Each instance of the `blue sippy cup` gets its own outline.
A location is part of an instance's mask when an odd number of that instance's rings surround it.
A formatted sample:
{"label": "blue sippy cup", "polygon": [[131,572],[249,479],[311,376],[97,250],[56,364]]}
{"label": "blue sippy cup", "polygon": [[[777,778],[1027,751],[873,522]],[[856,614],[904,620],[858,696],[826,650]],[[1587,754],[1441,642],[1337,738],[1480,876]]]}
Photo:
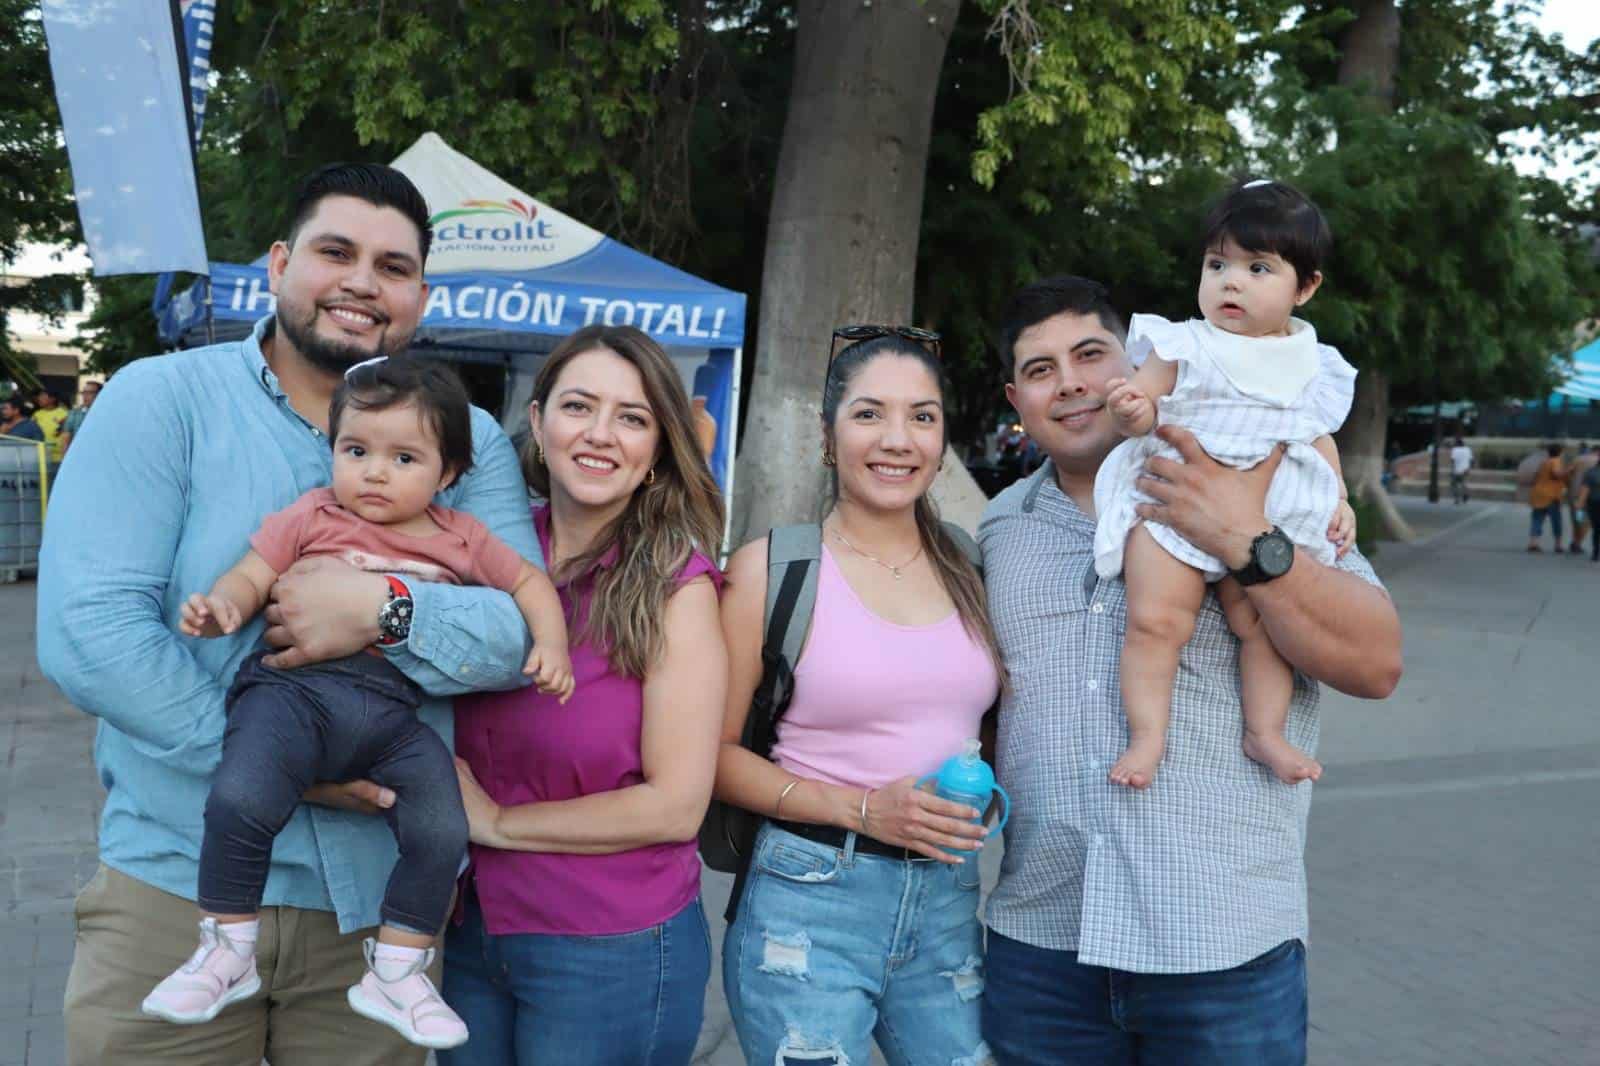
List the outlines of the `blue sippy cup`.
{"label": "blue sippy cup", "polygon": [[[980,812],[974,823],[981,825],[994,793],[998,793],[1002,802],[1001,817],[996,829],[1002,829],[1009,816],[1010,800],[1005,790],[996,783],[994,773],[981,757],[981,742],[976,738],[965,741],[963,752],[946,760],[937,774],[926,775],[916,783],[918,787],[930,780],[936,780],[935,791],[941,798],[972,807]],[[960,855],[965,862],[974,852],[951,852]]]}

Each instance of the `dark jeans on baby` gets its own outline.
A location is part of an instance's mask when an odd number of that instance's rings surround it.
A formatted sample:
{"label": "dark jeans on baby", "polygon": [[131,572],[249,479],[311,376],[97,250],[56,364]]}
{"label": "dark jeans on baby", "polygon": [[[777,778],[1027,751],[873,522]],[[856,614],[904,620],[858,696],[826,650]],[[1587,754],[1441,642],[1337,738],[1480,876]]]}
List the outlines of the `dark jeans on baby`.
{"label": "dark jeans on baby", "polygon": [[399,845],[399,857],[388,882],[381,910],[383,922],[417,933],[434,934],[443,926],[468,837],[468,825],[451,756],[441,737],[416,716],[422,692],[383,657],[363,652],[341,660],[290,670],[269,668],[254,655],[243,664],[228,694],[228,717],[221,760],[205,808],[199,879],[199,906],[216,914],[249,914],[259,910],[275,837],[289,820],[307,788],[316,783],[367,778],[395,791],[396,803],[384,812]]}

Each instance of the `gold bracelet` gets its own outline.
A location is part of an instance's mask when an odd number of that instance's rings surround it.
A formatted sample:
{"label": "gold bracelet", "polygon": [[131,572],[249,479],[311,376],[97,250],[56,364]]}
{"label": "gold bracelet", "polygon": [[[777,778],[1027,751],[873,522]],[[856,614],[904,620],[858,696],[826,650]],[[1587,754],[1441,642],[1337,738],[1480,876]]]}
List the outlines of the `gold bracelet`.
{"label": "gold bracelet", "polygon": [[859,813],[861,825],[861,832],[868,835],[868,801],[874,789],[869,788],[864,791]]}
{"label": "gold bracelet", "polygon": [[781,791],[775,804],[773,816],[774,820],[778,818],[782,803],[789,793],[801,783],[801,779],[797,777],[789,782]]}

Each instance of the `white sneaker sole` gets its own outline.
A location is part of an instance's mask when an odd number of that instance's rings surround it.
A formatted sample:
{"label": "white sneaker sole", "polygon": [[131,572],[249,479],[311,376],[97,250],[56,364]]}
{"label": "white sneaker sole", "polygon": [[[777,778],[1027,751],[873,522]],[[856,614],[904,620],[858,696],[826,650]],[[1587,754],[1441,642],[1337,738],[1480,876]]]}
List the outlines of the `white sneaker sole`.
{"label": "white sneaker sole", "polygon": [[469,1036],[463,1035],[458,1038],[430,1037],[416,1032],[408,1021],[371,1002],[361,990],[360,985],[350,986],[347,992],[347,1000],[352,1010],[366,1018],[389,1027],[413,1044],[435,1050],[450,1049],[466,1043]]}
{"label": "white sneaker sole", "polygon": [[184,1025],[200,1024],[211,1021],[227,1006],[255,995],[261,988],[259,973],[252,973],[247,981],[232,988],[206,1010],[196,1014],[186,1015],[174,1012],[152,1003],[149,996],[141,1003],[141,1012],[145,1015],[162,1019],[175,1024]]}

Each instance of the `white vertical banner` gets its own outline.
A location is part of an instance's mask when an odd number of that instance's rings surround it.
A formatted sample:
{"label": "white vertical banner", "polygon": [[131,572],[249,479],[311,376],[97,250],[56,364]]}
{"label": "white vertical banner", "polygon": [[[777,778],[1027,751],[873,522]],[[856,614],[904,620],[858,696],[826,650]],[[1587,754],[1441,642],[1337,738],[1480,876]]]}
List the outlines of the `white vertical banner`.
{"label": "white vertical banner", "polygon": [[50,60],[82,227],[97,276],[178,270],[207,275],[208,267],[200,215],[190,112],[190,81],[182,41],[182,19],[174,0],[42,0],[41,8],[49,46]]}

